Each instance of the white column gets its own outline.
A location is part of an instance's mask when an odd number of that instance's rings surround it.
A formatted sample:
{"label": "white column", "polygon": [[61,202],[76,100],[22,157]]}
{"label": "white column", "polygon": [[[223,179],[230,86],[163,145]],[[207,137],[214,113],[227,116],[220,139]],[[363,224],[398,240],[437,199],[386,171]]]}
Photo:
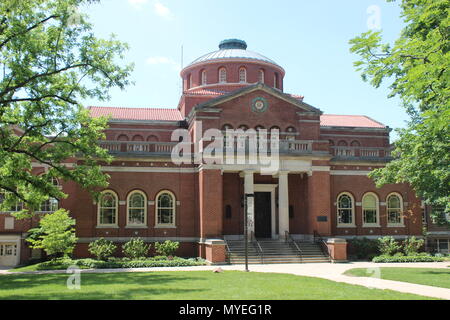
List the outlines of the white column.
{"label": "white column", "polygon": [[279,217],[279,239],[284,239],[285,235],[285,231],[289,231],[289,208],[288,185],[288,172],[280,172],[278,176],[279,181],[278,192],[278,203],[279,211],[278,209]]}
{"label": "white column", "polygon": [[[248,236],[250,236],[252,231],[253,233],[255,229],[254,226],[254,197],[247,197],[247,212],[244,214],[247,214],[248,232]],[[253,171],[244,171],[244,196],[245,198],[245,194],[254,194],[254,180]]]}

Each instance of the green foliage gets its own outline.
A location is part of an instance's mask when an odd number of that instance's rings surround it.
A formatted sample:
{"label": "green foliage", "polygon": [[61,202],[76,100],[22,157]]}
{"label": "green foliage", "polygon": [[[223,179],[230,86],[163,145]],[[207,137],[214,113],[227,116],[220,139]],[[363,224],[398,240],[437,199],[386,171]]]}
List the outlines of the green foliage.
{"label": "green foliage", "polygon": [[27,238],[31,248],[42,249],[50,256],[57,256],[62,255],[67,256],[73,252],[77,239],[75,235],[75,230],[73,227],[75,224],[75,220],[70,217],[68,211],[61,209],[52,213],[44,215],[39,222],[39,228],[30,229],[31,233],[30,237]]}
{"label": "green foliage", "polygon": [[422,239],[417,239],[413,236],[414,237],[407,238],[403,243],[403,249],[404,253],[408,256],[412,256],[416,255],[423,246],[425,241]]}
{"label": "green foliage", "polygon": [[397,255],[393,256],[385,255],[379,255],[381,256],[373,257],[372,262],[378,263],[382,263],[415,262],[440,262],[444,261],[444,258],[427,255],[423,255],[403,256]]}
{"label": "green foliage", "polygon": [[405,25],[400,37],[392,44],[383,44],[381,32],[370,31],[350,40],[351,52],[358,54],[362,60],[355,62],[356,70],[361,72],[363,80],[370,82],[374,87],[379,87],[383,80],[390,81],[391,92],[389,96],[399,96],[411,118],[406,129],[397,130],[399,138],[395,143],[394,158],[385,168],[375,170],[369,176],[375,180],[377,187],[390,183],[409,183],[415,190],[417,194],[429,204],[445,206],[447,213],[450,209],[450,132],[450,63],[450,0],[402,0],[400,4]]}
{"label": "green foliage", "polygon": [[401,250],[401,246],[394,238],[389,236],[384,236],[386,237],[379,238],[378,241],[378,248],[381,254],[390,256],[393,255]]}
{"label": "green foliage", "polygon": [[[107,151],[98,146],[97,141],[104,138],[104,132],[107,122],[105,118],[93,119],[80,103],[85,99],[108,99],[108,91],[114,87],[125,88],[129,83],[128,78],[132,69],[131,65],[122,67],[116,64],[124,55],[127,46],[113,37],[107,40],[96,38],[86,16],[78,12],[78,8],[86,8],[93,0],[31,0],[27,1],[1,0],[0,5],[0,61],[1,65],[0,82],[0,188],[10,192],[1,205],[4,210],[19,201],[25,203],[28,210],[16,215],[18,219],[36,210],[41,203],[50,197],[59,199],[67,196],[50,182],[50,176],[72,181],[89,190],[107,186],[108,176],[101,172],[99,162],[112,160]],[[32,162],[48,166],[49,170],[41,176],[31,174]],[[72,166],[74,158],[84,159],[82,163]]]}
{"label": "green foliage", "polygon": [[354,238],[349,241],[355,252],[357,258],[360,259],[371,259],[379,253],[377,240],[375,240],[364,238]]}
{"label": "green foliage", "polygon": [[132,238],[131,240],[126,243],[122,246],[122,250],[126,257],[133,259],[143,258],[147,256],[151,245],[146,245],[142,239],[138,238]]}
{"label": "green foliage", "polygon": [[99,260],[105,260],[113,254],[117,247],[112,241],[104,239],[105,238],[101,238],[99,239],[94,241],[89,244],[89,252],[93,255]]}
{"label": "green foliage", "polygon": [[74,260],[67,258],[61,258],[36,264],[36,265],[19,268],[24,271],[39,270],[62,270],[66,269],[70,266],[76,265],[82,269],[92,269],[127,268],[138,268],[161,267],[199,266],[207,264],[205,260],[200,258],[189,258],[189,259],[177,257],[169,260],[166,256],[162,259],[148,258],[147,259],[131,260],[126,258],[122,259],[116,258],[117,259],[112,258],[105,261],[92,259],[78,259]]}
{"label": "green foliage", "polygon": [[156,252],[161,255],[166,256],[173,256],[175,252],[179,247],[179,242],[175,242],[168,240],[166,240],[166,241],[162,243],[156,242],[155,245]]}

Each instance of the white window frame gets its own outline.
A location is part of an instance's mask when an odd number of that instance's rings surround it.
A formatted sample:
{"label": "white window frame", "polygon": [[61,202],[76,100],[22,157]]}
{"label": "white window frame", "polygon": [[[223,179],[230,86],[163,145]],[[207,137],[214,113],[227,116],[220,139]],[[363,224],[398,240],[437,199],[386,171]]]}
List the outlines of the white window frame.
{"label": "white window frame", "polygon": [[219,83],[227,83],[227,71],[225,67],[220,67],[222,68],[219,68],[218,72],[219,74],[218,73],[219,79]]}
{"label": "white window frame", "polygon": [[[387,227],[404,227],[404,219],[403,210],[404,212],[403,203],[403,198],[400,193],[396,192],[391,192],[393,193],[389,193],[386,198],[386,211],[387,223]],[[398,197],[399,198],[400,208],[392,208],[395,209],[400,209],[400,223],[390,223],[389,220],[389,209],[390,211],[389,202],[389,198],[394,195]]]}
{"label": "white window frame", "polygon": [[206,70],[203,70],[201,73],[201,84],[203,85],[207,85],[207,75]]}
{"label": "white window frame", "polygon": [[[175,228],[176,226],[176,208],[177,204],[175,195],[170,191],[168,190],[162,190],[156,195],[155,200],[155,227],[160,228]],[[170,195],[172,199],[172,207],[171,209],[173,210],[172,215],[173,215],[172,219],[172,223],[159,223],[159,215],[158,213],[160,208],[159,205],[159,198],[162,194],[166,194],[166,193]],[[170,208],[166,208],[164,209],[168,209]]]}
{"label": "white window frame", "polygon": [[247,83],[247,71],[245,67],[240,67],[239,70],[239,83]]}
{"label": "white window frame", "polygon": [[[348,192],[342,192],[337,196],[336,201],[337,227],[340,228],[352,228],[356,227],[355,220],[355,200],[352,194]],[[349,196],[352,202],[351,205],[351,212],[352,222],[350,223],[340,223],[339,220],[339,210],[342,209],[349,209],[347,208],[340,208],[339,205],[339,201],[340,197],[345,195]]]}
{"label": "white window frame", "polygon": [[[46,200],[42,203],[41,204],[39,208],[39,212],[44,213],[51,213],[57,211],[59,208],[59,200],[55,198],[52,197],[47,200]],[[48,203],[48,207],[51,209],[49,210],[42,210],[44,209],[43,206],[46,205],[47,201]],[[52,202],[55,203],[56,203],[56,208],[52,208]],[[56,210],[51,210],[54,209]]]}
{"label": "white window frame", "polygon": [[[380,220],[379,201],[379,197],[373,192],[368,192],[363,195],[361,203],[363,227],[380,227]],[[364,208],[365,210],[364,203],[364,198],[367,196],[373,196],[375,197],[375,201],[376,219],[377,222],[375,223],[366,223],[365,221]]]}
{"label": "white window frame", "polygon": [[258,82],[264,83],[265,81],[264,82],[265,75],[264,70],[260,69],[258,73]]}
{"label": "white window frame", "polygon": [[[119,200],[118,196],[116,192],[112,190],[105,190],[101,192],[97,206],[97,227],[103,227],[105,228],[110,227],[117,228],[118,226],[118,218],[119,214],[118,212],[119,204]],[[101,205],[103,196],[108,193],[110,193],[114,196],[115,200],[115,208],[114,206],[115,212],[115,223],[111,224],[102,224],[100,219],[102,206]]]}
{"label": "white window frame", "polygon": [[[126,215],[127,227],[146,227],[147,225],[147,220],[148,204],[147,197],[145,193],[139,190],[132,190],[128,195],[126,200],[127,206],[127,213]],[[144,222],[138,224],[134,223],[130,223],[130,209],[142,209],[142,207],[131,207],[130,205],[130,201],[131,197],[136,194],[139,194],[143,196],[144,204],[144,208],[143,206],[144,212]]]}

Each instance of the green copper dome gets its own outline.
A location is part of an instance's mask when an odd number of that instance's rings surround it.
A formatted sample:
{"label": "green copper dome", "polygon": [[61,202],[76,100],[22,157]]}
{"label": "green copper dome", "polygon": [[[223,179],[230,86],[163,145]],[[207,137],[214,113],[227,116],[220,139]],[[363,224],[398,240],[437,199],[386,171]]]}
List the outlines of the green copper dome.
{"label": "green copper dome", "polygon": [[193,62],[187,66],[190,66],[201,63],[208,62],[213,62],[214,60],[241,59],[257,61],[260,61],[268,63],[273,64],[281,68],[277,63],[270,59],[258,53],[251,51],[247,50],[247,45],[245,41],[237,39],[228,39],[220,42],[219,46],[219,50],[206,54],[193,61]]}

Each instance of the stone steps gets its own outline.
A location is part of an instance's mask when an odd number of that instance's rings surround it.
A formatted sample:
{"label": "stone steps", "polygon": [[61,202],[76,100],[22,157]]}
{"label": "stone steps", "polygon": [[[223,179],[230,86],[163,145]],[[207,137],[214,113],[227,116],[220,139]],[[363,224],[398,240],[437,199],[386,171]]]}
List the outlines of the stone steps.
{"label": "stone steps", "polygon": [[[301,257],[297,250],[287,243],[277,240],[262,240],[258,241],[263,251],[263,257],[260,256],[259,250],[256,249],[252,243],[249,243],[248,248],[248,264],[255,264],[298,263],[313,263],[330,262],[330,259],[323,253],[321,248],[318,244],[310,243],[297,243],[302,253]],[[227,241],[229,250],[228,253],[228,259],[231,264],[245,264],[245,243],[241,240]]]}

